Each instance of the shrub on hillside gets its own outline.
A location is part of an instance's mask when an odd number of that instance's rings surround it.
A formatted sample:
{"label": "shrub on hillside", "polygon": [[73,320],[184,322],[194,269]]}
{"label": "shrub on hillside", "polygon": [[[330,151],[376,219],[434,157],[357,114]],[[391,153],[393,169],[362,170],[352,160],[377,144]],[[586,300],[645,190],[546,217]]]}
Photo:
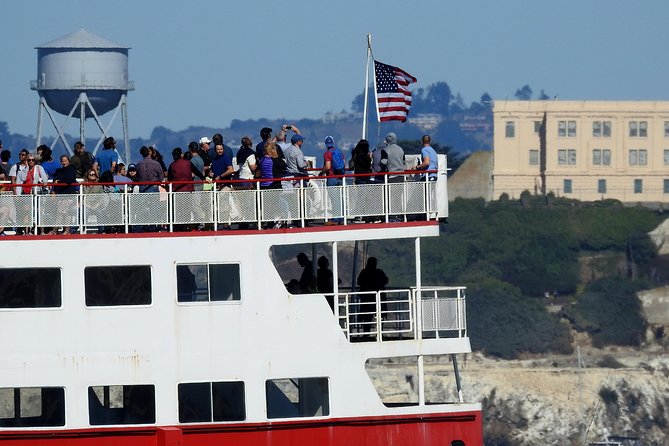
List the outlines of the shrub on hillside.
{"label": "shrub on hillside", "polygon": [[517,358],[521,353],[544,353],[549,352],[572,353],[571,338],[568,328],[555,317],[547,312],[544,306],[536,300],[523,296],[516,287],[496,279],[486,279],[471,283],[464,283],[468,286],[467,295],[468,330],[473,349],[489,355],[509,359]]}
{"label": "shrub on hillside", "polygon": [[594,347],[602,347],[608,345],[617,345],[638,346],[641,342],[646,329],[646,323],[642,315],[641,305],[635,293],[643,285],[622,279],[614,278],[605,278],[591,283],[583,293],[577,296],[576,303],[564,309],[564,315],[571,320],[576,330],[587,332],[591,335]]}

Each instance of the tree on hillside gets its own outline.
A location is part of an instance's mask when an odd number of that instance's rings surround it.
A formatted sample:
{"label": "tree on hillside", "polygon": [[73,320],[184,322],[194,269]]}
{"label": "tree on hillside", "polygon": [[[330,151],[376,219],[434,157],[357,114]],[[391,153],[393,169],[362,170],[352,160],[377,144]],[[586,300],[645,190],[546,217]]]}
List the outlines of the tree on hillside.
{"label": "tree on hillside", "polygon": [[445,82],[438,82],[433,84],[428,88],[427,97],[427,105],[430,107],[428,112],[441,114],[443,116],[449,116],[450,102],[453,97],[449,85]]}
{"label": "tree on hillside", "polygon": [[527,84],[515,91],[514,95],[518,100],[531,100],[533,91],[532,90],[529,85],[528,86]]}

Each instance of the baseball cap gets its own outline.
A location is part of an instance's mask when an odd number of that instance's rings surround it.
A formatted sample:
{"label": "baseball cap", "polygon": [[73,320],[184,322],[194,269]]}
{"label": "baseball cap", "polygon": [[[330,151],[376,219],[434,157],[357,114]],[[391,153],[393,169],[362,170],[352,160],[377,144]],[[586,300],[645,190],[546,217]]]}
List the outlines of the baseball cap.
{"label": "baseball cap", "polygon": [[301,136],[303,135],[295,134],[291,137],[291,143],[294,144],[299,141],[303,141],[305,139]]}
{"label": "baseball cap", "polygon": [[211,141],[208,137],[204,136],[199,139],[199,144],[203,144],[207,143],[207,144],[211,143]]}
{"label": "baseball cap", "polygon": [[329,148],[334,147],[334,140],[332,136],[326,136],[325,141],[325,146]]}
{"label": "baseball cap", "polygon": [[137,166],[134,164],[130,164],[129,166],[128,164],[127,170],[130,171],[135,171],[137,170]]}

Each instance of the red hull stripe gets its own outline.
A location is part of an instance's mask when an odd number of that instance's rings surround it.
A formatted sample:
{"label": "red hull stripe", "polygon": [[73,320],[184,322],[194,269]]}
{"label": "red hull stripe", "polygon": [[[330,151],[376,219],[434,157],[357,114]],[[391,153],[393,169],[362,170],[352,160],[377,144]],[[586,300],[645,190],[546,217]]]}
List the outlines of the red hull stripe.
{"label": "red hull stripe", "polygon": [[454,440],[462,440],[466,446],[482,446],[482,416],[480,411],[451,414],[405,415],[401,416],[334,419],[289,422],[201,425],[187,425],[167,427],[95,428],[79,430],[19,431],[0,431],[0,445],[5,446],[55,446],[64,445],[87,446],[194,446],[225,445],[294,446],[304,445],[333,446],[338,445],[383,446],[439,446],[448,445]]}

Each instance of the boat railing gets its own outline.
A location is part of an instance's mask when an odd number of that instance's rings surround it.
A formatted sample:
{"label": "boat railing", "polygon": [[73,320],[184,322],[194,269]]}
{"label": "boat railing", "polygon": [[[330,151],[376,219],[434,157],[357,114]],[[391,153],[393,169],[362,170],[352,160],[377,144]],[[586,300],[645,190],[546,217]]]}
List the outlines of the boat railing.
{"label": "boat railing", "polygon": [[[184,182],[104,184],[100,183],[82,183],[76,185],[76,194],[54,193],[53,188],[63,186],[58,184],[38,185],[33,189],[39,193],[16,195],[13,190],[21,186],[6,187],[0,197],[0,227],[27,228],[36,233],[43,228],[69,228],[71,232],[94,233],[113,227],[113,232],[135,232],[147,227],[165,231],[182,231],[198,227],[216,230],[227,229],[233,224],[241,224],[245,227],[262,229],[272,223],[283,222],[282,226],[306,227],[312,221],[334,221],[344,225],[354,222],[381,222],[406,221],[410,219],[433,220],[447,217],[446,171],[439,171],[438,181],[430,181],[427,175],[419,176],[417,172],[393,172],[376,175],[349,175],[337,176],[343,184],[327,186],[327,177],[281,178],[282,189],[266,189],[261,186],[261,180],[233,181],[216,183]],[[183,192],[185,186],[212,189]],[[94,194],[89,186],[98,186]],[[103,192],[103,186],[108,186],[107,190],[119,190]]]}
{"label": "boat railing", "polygon": [[350,342],[381,341],[389,341],[413,339],[467,338],[465,295],[465,287],[447,287],[443,286],[373,291],[346,291],[337,294],[335,314],[344,333]]}

